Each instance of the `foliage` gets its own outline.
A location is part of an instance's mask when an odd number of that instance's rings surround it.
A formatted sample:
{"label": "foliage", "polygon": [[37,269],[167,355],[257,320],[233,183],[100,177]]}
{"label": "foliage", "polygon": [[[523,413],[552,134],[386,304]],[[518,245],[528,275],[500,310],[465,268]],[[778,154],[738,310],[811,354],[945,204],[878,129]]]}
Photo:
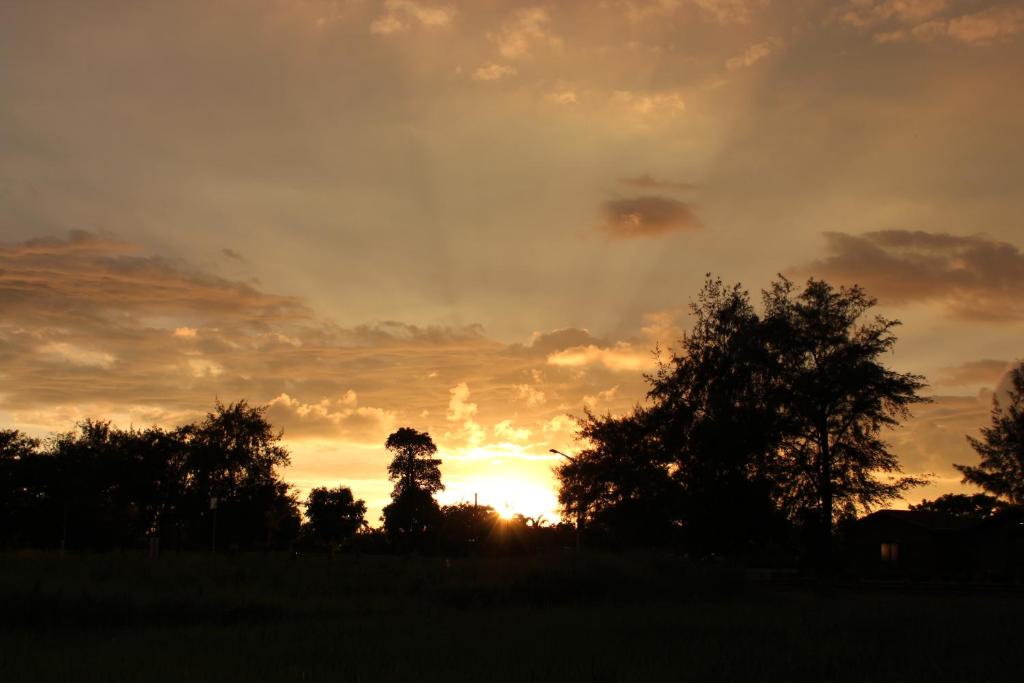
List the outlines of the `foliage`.
{"label": "foliage", "polygon": [[[160,538],[168,548],[210,547],[215,522],[221,547],[272,547],[286,545],[296,532],[300,521],[296,502],[289,486],[281,480],[276,469],[288,464],[288,454],[260,408],[242,401],[231,405],[218,404],[201,422],[169,431],[161,428],[118,429],[108,422],[88,419],[69,432],[57,434],[40,443],[13,432],[0,432],[0,483],[11,495],[4,497],[1,543],[14,546],[86,548],[100,549],[141,545],[149,538]],[[217,512],[211,510],[211,498],[217,498]]]}
{"label": "foliage", "polygon": [[416,488],[403,490],[394,496],[392,502],[383,508],[382,515],[384,529],[390,537],[420,542],[424,541],[426,536],[436,530],[441,518],[441,510],[435,499],[428,491]]}
{"label": "foliage", "polygon": [[764,295],[766,342],[776,359],[774,366],[779,384],[776,404],[780,421],[780,476],[777,481],[782,504],[787,510],[815,517],[826,555],[833,523],[842,516],[851,516],[899,497],[905,490],[925,483],[916,477],[897,477],[901,470],[897,459],[881,436],[883,429],[897,427],[908,416],[911,405],[925,401],[918,393],[926,386],[921,376],[890,371],[880,360],[893,349],[897,339],[892,331],[901,323],[878,316],[864,322],[863,317],[877,302],[858,287],[836,289],[822,281],[811,279],[799,293],[786,278],[779,278]]}
{"label": "foliage", "polygon": [[664,539],[678,517],[678,506],[665,452],[650,429],[641,410],[628,417],[597,416],[587,410],[579,422],[579,435],[588,445],[573,458],[557,466],[555,472],[562,484],[558,497],[568,519],[577,520],[591,528],[591,532],[604,531],[621,541],[650,542]]}
{"label": "foliage", "polygon": [[444,489],[441,479],[440,467],[442,461],[433,457],[437,453],[437,448],[429,434],[424,432],[419,432],[411,428],[403,427],[389,436],[385,445],[394,457],[388,467],[389,478],[395,483],[393,497],[414,489],[433,494]]}
{"label": "foliage", "polygon": [[342,487],[331,489],[324,487],[318,487],[311,490],[305,504],[306,516],[308,520],[308,530],[313,539],[321,545],[333,549],[352,538],[358,531],[366,526],[365,516],[366,506],[364,501],[355,499],[350,488]]}
{"label": "foliage", "polygon": [[945,494],[933,500],[923,500],[918,504],[909,506],[909,510],[918,511],[937,512],[955,517],[972,520],[981,520],[990,518],[1004,506],[997,498],[983,493],[975,494]]}
{"label": "foliage", "polygon": [[682,517],[688,544],[704,551],[738,553],[774,535],[779,519],[772,497],[774,482],[778,479],[777,462],[779,392],[776,362],[765,336],[766,328],[755,312],[746,291],[709,277],[690,310],[695,323],[668,360],[660,364],[657,373],[650,379],[650,423],[668,454],[682,503]]}
{"label": "foliage", "polygon": [[1024,363],[1012,371],[1010,378],[1009,402],[1004,406],[994,396],[990,427],[981,428],[982,439],[968,437],[970,443],[981,459],[977,466],[955,465],[964,474],[964,482],[974,484],[1001,499],[1015,505],[1024,505]]}
{"label": "foliage", "polygon": [[888,370],[880,359],[894,348],[897,322],[879,317],[863,319],[876,302],[857,287],[836,289],[813,278],[799,291],[783,277],[763,293],[763,314],[757,314],[746,291],[709,277],[691,309],[695,325],[649,380],[649,405],[622,417],[596,417],[587,411],[579,421],[584,448],[578,460],[555,468],[560,480],[560,500],[567,514],[579,510],[590,523],[601,521],[625,529],[668,530],[681,525],[690,544],[706,551],[740,552],[754,544],[779,541],[787,535],[784,519],[809,524],[826,552],[834,521],[892,500],[921,480],[899,476],[899,463],[882,438],[883,430],[897,426],[921,399],[922,377]]}
{"label": "foliage", "polygon": [[437,448],[429,434],[405,426],[390,435],[385,444],[394,457],[388,467],[389,478],[395,483],[392,495],[392,502],[383,509],[384,530],[391,536],[410,538],[422,537],[436,529],[441,513],[433,494],[443,489],[440,470],[441,460],[434,458]]}

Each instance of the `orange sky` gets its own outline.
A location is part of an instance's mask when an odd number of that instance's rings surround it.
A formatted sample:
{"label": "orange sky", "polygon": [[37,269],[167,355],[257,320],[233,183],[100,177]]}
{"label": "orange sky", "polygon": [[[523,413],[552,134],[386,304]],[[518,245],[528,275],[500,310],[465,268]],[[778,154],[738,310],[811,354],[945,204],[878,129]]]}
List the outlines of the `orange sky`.
{"label": "orange sky", "polygon": [[620,413],[642,399],[655,343],[670,344],[688,327],[686,307],[708,270],[757,291],[777,273],[860,283],[881,300],[881,312],[904,320],[893,366],[927,375],[935,401],[891,439],[909,472],[935,474],[935,483],[914,498],[959,488],[953,464],[974,458],[963,436],[986,423],[991,395],[1011,361],[1022,356],[1024,92],[1024,4],[967,0],[567,0],[559,2],[372,0],[31,0],[0,3],[0,425],[46,434],[87,416],[108,416],[123,424],[178,424],[210,408],[215,397],[268,403],[294,454],[288,477],[300,487],[343,482],[368,501],[373,519],[388,496],[383,440],[399,424],[429,430],[441,448],[448,500],[471,499],[552,518],[549,447],[574,451],[569,418],[585,406]]}

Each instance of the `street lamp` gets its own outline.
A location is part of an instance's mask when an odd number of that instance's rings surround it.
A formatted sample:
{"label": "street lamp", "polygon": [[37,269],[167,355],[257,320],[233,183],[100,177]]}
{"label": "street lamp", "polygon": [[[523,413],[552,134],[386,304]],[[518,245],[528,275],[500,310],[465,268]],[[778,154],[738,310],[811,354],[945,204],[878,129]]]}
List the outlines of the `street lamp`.
{"label": "street lamp", "polygon": [[[578,553],[581,548],[581,533],[583,514],[582,506],[580,501],[576,499],[576,520],[575,524],[576,540],[576,549]],[[548,452],[561,456],[573,464],[577,464],[578,459],[553,448]],[[576,472],[577,480],[580,473]]]}

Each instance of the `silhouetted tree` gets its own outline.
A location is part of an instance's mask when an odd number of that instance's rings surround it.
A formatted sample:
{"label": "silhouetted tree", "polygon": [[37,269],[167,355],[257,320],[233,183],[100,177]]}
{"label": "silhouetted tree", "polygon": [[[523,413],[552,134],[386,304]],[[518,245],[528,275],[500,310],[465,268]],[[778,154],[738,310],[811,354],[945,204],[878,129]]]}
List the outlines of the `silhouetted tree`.
{"label": "silhouetted tree", "polygon": [[320,487],[310,490],[305,506],[309,532],[313,540],[332,551],[353,537],[366,523],[365,519],[366,505],[364,501],[355,499],[350,488],[342,487],[331,489],[324,487]]}
{"label": "silhouetted tree", "polygon": [[649,427],[646,414],[639,410],[625,417],[597,416],[587,410],[578,423],[580,438],[587,446],[574,457],[558,465],[554,471],[560,482],[559,501],[567,518],[579,521],[593,533],[608,533],[619,543],[655,542],[667,539],[679,517],[678,488],[670,476],[668,454],[658,441],[656,432]]}
{"label": "silhouetted tree", "polygon": [[998,396],[994,397],[990,426],[981,428],[982,438],[978,439],[969,436],[968,440],[981,459],[977,466],[955,465],[964,476],[964,482],[974,484],[997,497],[1014,505],[1024,505],[1024,363],[1011,371],[1008,403],[1004,406],[1000,403]]}
{"label": "silhouetted tree", "polygon": [[875,303],[858,288],[836,289],[812,278],[801,292],[783,277],[763,293],[764,313],[758,316],[746,291],[709,277],[692,308],[694,328],[648,380],[650,405],[621,418],[585,416],[580,421],[584,449],[577,461],[559,465],[560,499],[566,512],[583,506],[589,519],[632,517],[631,525],[652,530],[679,523],[689,543],[706,551],[744,552],[788,533],[786,519],[809,522],[817,547],[827,557],[835,519],[888,501],[921,481],[912,477],[878,476],[899,474],[899,464],[880,434],[906,417],[924,385],[921,377],[890,371],[879,359],[895,345],[895,322],[878,317],[865,322],[862,318]]}
{"label": "silhouetted tree", "polygon": [[391,535],[411,537],[424,535],[435,528],[440,518],[440,509],[433,495],[444,488],[441,478],[440,467],[442,461],[433,457],[437,449],[429,434],[404,426],[390,435],[385,444],[394,457],[388,467],[389,479],[394,482],[392,502],[383,509],[384,529]]}
{"label": "silhouetted tree", "polygon": [[220,533],[224,544],[251,547],[283,544],[295,536],[300,522],[297,505],[289,486],[278,477],[277,469],[289,463],[287,453],[264,416],[264,409],[251,407],[243,401],[229,406],[217,403],[216,410],[200,422],[169,431],[157,427],[123,430],[103,421],[87,419],[68,432],[52,435],[42,444],[10,430],[0,434],[0,542],[48,547],[91,548],[125,547],[142,544],[147,537],[165,537],[173,547],[209,547],[212,531],[210,497],[218,497]]}
{"label": "silhouetted tree", "polygon": [[209,501],[216,497],[217,536],[224,546],[250,547],[280,545],[288,542],[297,530],[301,520],[296,499],[289,486],[280,479],[277,470],[290,464],[290,455],[281,444],[282,434],[274,430],[265,415],[266,406],[251,406],[243,400],[229,405],[216,401],[215,410],[198,423],[180,428],[177,433],[187,451],[185,505],[188,537],[194,545],[201,538],[210,538],[215,518]]}
{"label": "silhouetted tree", "polygon": [[750,551],[782,532],[779,509],[773,498],[775,481],[778,475],[776,451],[779,440],[778,402],[783,399],[778,383],[775,359],[765,337],[765,327],[752,306],[748,293],[739,286],[725,286],[720,279],[709,277],[691,308],[694,323],[668,361],[660,363],[656,374],[648,379],[651,385],[649,421],[668,458],[675,482],[680,486],[683,526],[688,543],[696,549],[711,552],[741,553]]}
{"label": "silhouetted tree", "polygon": [[976,494],[945,494],[933,500],[923,500],[918,504],[909,506],[909,510],[935,512],[970,520],[986,520],[1006,505],[994,497],[983,493]]}
{"label": "silhouetted tree", "polygon": [[32,512],[34,493],[26,484],[26,472],[31,460],[37,455],[40,442],[16,430],[0,430],[0,546],[14,546],[19,544],[24,536],[26,517]]}
{"label": "silhouetted tree", "polygon": [[[764,295],[766,341],[776,358],[771,366],[780,384],[778,408],[781,417],[780,484],[784,505],[816,520],[820,554],[824,562],[830,557],[833,523],[840,517],[890,501],[908,489],[923,483],[919,478],[891,476],[901,472],[898,460],[881,436],[883,429],[896,426],[909,415],[911,405],[927,400],[918,394],[925,385],[922,376],[891,371],[880,360],[896,345],[895,328],[901,323],[878,316],[866,321],[863,317],[877,302],[858,287],[836,289],[822,281],[810,279],[802,291],[797,291],[789,280],[780,277]],[[879,473],[890,475],[886,480],[879,477]]]}

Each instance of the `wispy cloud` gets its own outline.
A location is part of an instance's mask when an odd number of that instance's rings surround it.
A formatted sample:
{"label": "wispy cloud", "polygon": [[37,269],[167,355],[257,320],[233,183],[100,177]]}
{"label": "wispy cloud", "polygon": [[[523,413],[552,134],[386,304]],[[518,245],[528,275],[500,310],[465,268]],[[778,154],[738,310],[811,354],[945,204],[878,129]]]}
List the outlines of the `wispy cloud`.
{"label": "wispy cloud", "polygon": [[431,28],[445,27],[450,25],[455,14],[455,9],[450,6],[433,6],[410,0],[385,0],[383,4],[384,12],[373,20],[370,26],[370,31],[376,34],[389,35],[405,31],[415,25]]}
{"label": "wispy cloud", "polygon": [[602,206],[604,221],[601,229],[613,237],[623,239],[659,236],[670,232],[701,229],[703,226],[691,204],[671,198],[659,196],[642,196],[630,198],[607,200]]}

